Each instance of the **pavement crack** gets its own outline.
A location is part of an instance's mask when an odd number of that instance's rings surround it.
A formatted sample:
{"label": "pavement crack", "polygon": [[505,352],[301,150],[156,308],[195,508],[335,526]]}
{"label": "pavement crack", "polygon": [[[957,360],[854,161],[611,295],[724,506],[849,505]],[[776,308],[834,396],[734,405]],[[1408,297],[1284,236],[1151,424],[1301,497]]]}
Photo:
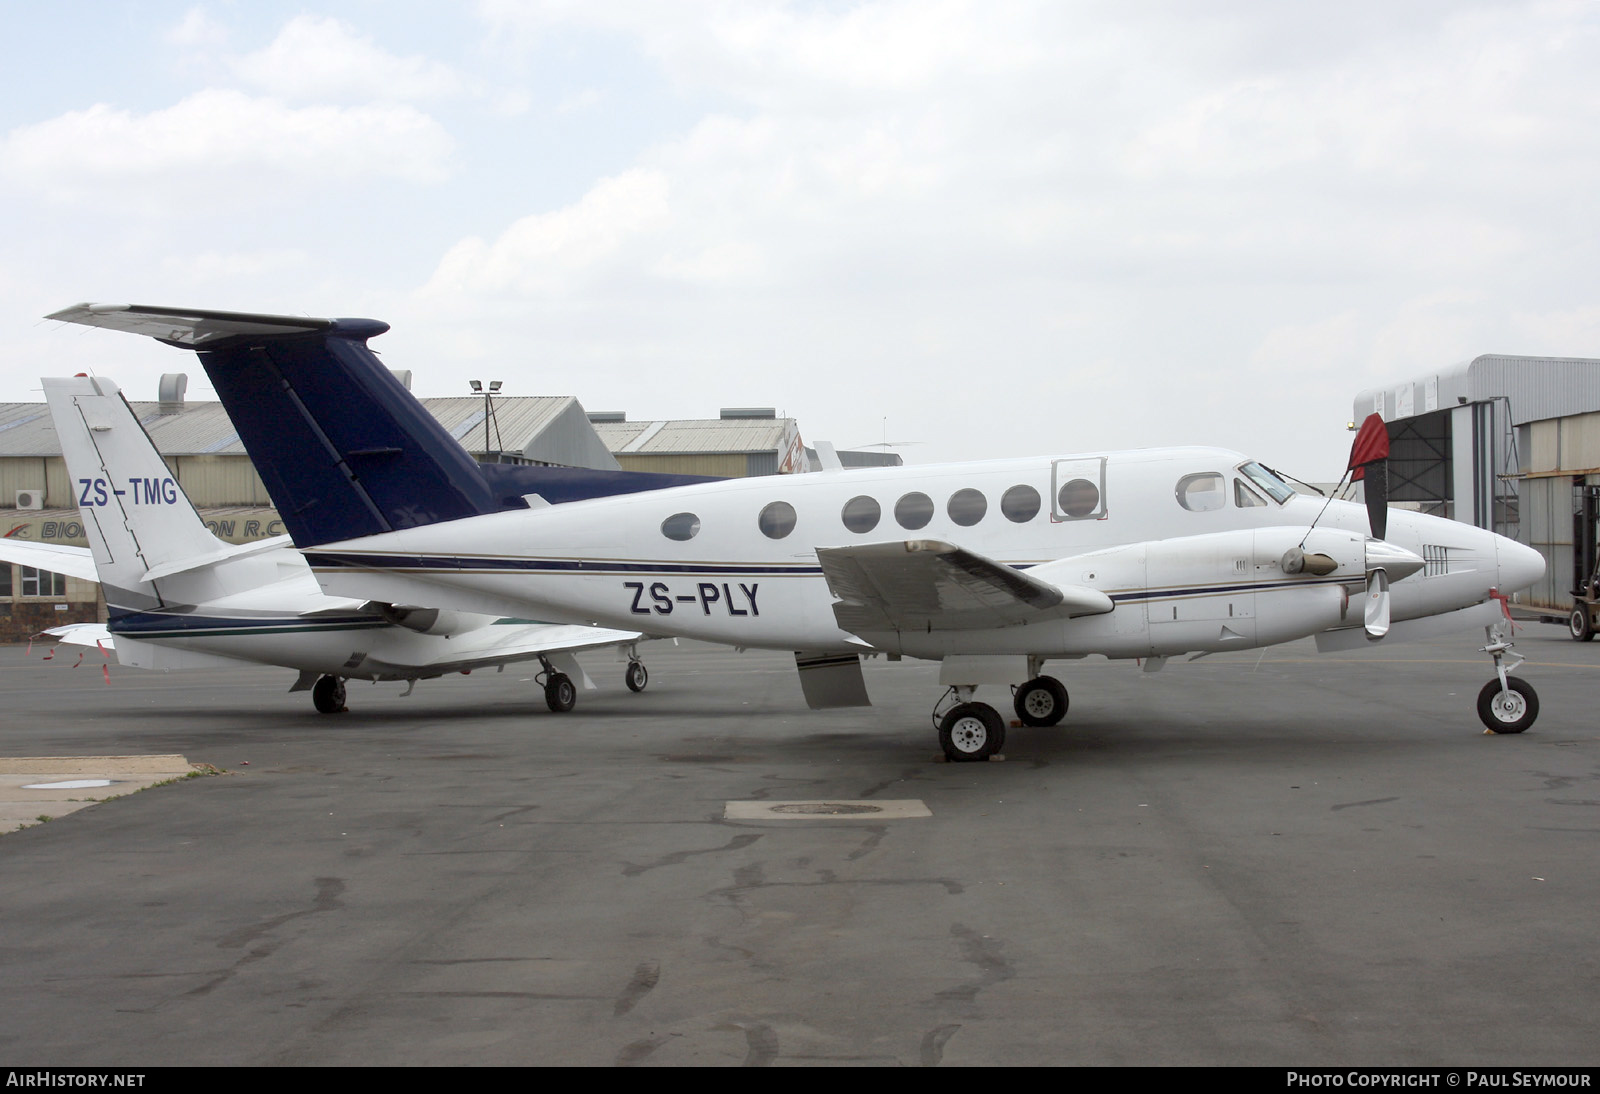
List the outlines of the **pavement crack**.
{"label": "pavement crack", "polygon": [[962,1028],[960,1024],[949,1024],[936,1027],[923,1036],[920,1048],[920,1065],[926,1067],[934,1067],[939,1065],[942,1059],[944,1046],[953,1035]]}
{"label": "pavement crack", "polygon": [[619,1017],[631,1011],[635,1005],[658,984],[660,973],[659,961],[654,960],[640,962],[629,982],[615,1001],[613,1013],[615,1017]]}
{"label": "pavement crack", "polygon": [[680,864],[691,857],[741,849],[754,843],[761,838],[761,834],[741,834],[719,847],[697,850],[674,852],[663,856],[653,862],[642,864],[627,863],[622,870],[623,876],[634,877],[659,867]]}

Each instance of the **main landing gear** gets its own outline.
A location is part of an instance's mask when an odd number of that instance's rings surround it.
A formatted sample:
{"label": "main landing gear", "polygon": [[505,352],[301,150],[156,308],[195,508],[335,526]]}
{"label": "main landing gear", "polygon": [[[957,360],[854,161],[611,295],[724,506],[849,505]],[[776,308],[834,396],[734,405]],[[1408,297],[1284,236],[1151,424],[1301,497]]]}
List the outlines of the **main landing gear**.
{"label": "main landing gear", "polygon": [[1528,682],[1509,673],[1523,663],[1524,658],[1511,652],[1512,646],[1505,622],[1486,627],[1487,644],[1481,651],[1490,654],[1495,664],[1496,678],[1485,684],[1478,696],[1477,708],[1480,719],[1491,732],[1499,734],[1521,733],[1534,723],[1540,710],[1536,692]]}
{"label": "main landing gear", "polygon": [[1066,714],[1068,707],[1068,695],[1066,689],[1057,679],[1047,676],[1037,676],[1014,689],[1014,710],[1024,725],[1034,727],[1046,727],[1058,724]]}
{"label": "main landing gear", "polygon": [[[975,685],[956,685],[950,687],[935,707],[933,719],[945,757],[949,762],[971,762],[987,760],[1001,752],[1005,741],[1006,725],[1000,713],[987,703],[973,701]],[[1021,724],[1032,727],[1047,727],[1060,723],[1068,710],[1069,700],[1066,688],[1055,678],[1038,674],[1039,663],[1031,663],[1033,678],[1014,688],[1014,709]]]}
{"label": "main landing gear", "polygon": [[312,698],[316,711],[325,714],[347,712],[345,680],[331,675],[323,675],[317,679],[312,688]]}
{"label": "main landing gear", "polygon": [[[543,686],[547,707],[553,712],[562,713],[572,710],[576,704],[577,687],[570,676],[555,669],[547,659],[540,658],[542,670],[534,679]],[[636,693],[641,692],[647,687],[649,679],[648,671],[642,661],[635,657],[629,659],[624,674],[624,682],[629,690]]]}

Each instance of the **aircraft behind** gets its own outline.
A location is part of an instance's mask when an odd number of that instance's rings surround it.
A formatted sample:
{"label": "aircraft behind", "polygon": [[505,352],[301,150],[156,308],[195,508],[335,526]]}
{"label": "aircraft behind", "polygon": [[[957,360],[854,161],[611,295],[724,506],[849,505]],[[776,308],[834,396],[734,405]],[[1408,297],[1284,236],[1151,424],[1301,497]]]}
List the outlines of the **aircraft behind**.
{"label": "aircraft behind", "polygon": [[996,755],[1006,736],[1000,713],[974,695],[979,686],[1011,685],[1016,716],[1027,726],[1056,725],[1068,709],[1066,688],[1041,670],[1047,661],[1098,654],[1158,669],[1172,656],[1254,648],[1314,636],[1320,648],[1345,648],[1485,625],[1497,675],[1480,692],[1477,712],[1492,730],[1519,733],[1537,716],[1537,695],[1509,670],[1518,663],[1500,627],[1504,594],[1536,581],[1545,565],[1536,551],[1485,530],[1418,513],[1388,511],[1386,531],[1360,505],[1299,496],[1280,476],[1240,453],[1214,448],[1176,448],[730,480],[549,506],[456,516],[447,462],[422,452],[413,426],[420,408],[365,345],[387,326],[368,320],[310,320],[129,305],[78,305],[49,318],[144,333],[197,352],[281,512],[298,514],[290,530],[327,592],[395,602],[421,601],[473,612],[522,613],[795,652],[803,692],[812,707],[865,704],[861,654],[938,659],[945,693],[933,710],[942,747],[952,761]]}
{"label": "aircraft behind", "polygon": [[[547,705],[556,712],[572,709],[578,688],[594,686],[573,653],[612,646],[628,653],[624,681],[633,692],[645,688],[649,674],[637,654],[638,630],[540,623],[431,607],[325,595],[287,535],[237,546],[216,538],[206,527],[113,382],[103,378],[44,379],[44,388],[90,545],[89,550],[0,541],[0,556],[101,580],[108,608],[107,632],[122,664],[157,670],[215,667],[250,661],[298,669],[292,691],[310,690],[316,708],[327,714],[345,709],[347,679],[415,681],[525,661],[539,661]],[[79,626],[65,635],[71,642],[94,643],[100,629]],[[84,569],[84,553],[92,553],[92,568]]]}

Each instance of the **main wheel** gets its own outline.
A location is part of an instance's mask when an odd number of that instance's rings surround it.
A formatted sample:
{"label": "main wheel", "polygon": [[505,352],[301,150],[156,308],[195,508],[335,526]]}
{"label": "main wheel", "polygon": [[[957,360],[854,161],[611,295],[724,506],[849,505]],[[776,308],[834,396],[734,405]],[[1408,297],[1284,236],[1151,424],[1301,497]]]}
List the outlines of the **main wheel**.
{"label": "main wheel", "polygon": [[326,714],[346,712],[346,690],[344,681],[336,676],[324,675],[317,680],[312,689],[312,697],[315,708],[318,712]]}
{"label": "main wheel", "polygon": [[648,671],[641,661],[630,661],[625,671],[625,683],[630,690],[636,693],[644,690],[648,682]]}
{"label": "main wheel", "polygon": [[574,708],[576,700],[576,689],[570,677],[561,673],[551,673],[545,685],[545,697],[547,705],[552,712],[566,712]]}
{"label": "main wheel", "polygon": [[1062,720],[1068,710],[1068,694],[1065,688],[1057,679],[1047,676],[1040,676],[1021,685],[1016,691],[1014,697],[1014,710],[1025,726],[1043,727],[1056,725]]}
{"label": "main wheel", "polygon": [[1507,690],[1503,691],[1498,679],[1489,681],[1479,693],[1477,705],[1479,717],[1487,728],[1498,734],[1512,734],[1524,732],[1536,720],[1539,709],[1537,694],[1530,684],[1516,676],[1506,676]]}
{"label": "main wheel", "polygon": [[1576,641],[1589,641],[1594,638],[1595,632],[1591,624],[1587,607],[1581,604],[1573,610],[1569,620],[1569,627],[1572,638]]}
{"label": "main wheel", "polygon": [[997,711],[984,703],[967,703],[957,705],[944,715],[939,726],[939,740],[947,759],[952,762],[966,762],[986,760],[1000,751],[1004,742],[1004,724]]}

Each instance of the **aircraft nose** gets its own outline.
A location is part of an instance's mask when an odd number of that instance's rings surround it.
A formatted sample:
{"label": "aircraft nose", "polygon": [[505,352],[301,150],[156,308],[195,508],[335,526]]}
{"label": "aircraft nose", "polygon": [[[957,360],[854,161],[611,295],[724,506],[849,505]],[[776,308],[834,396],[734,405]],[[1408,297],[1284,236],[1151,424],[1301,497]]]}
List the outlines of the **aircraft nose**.
{"label": "aircraft nose", "polygon": [[1528,587],[1544,575],[1546,566],[1543,556],[1532,548],[1504,537],[1496,536],[1498,590],[1504,594]]}

